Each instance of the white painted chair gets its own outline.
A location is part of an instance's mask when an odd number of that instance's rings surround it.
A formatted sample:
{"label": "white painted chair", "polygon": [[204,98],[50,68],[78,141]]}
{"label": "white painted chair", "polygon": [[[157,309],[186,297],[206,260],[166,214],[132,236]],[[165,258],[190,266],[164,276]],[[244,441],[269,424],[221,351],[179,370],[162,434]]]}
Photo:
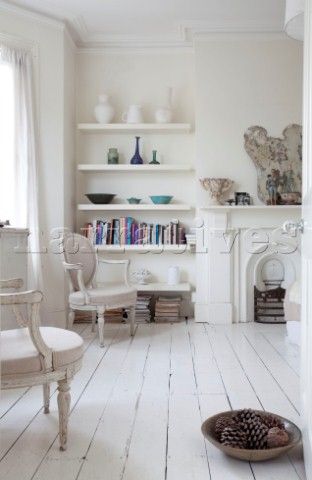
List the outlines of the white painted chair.
{"label": "white painted chair", "polygon": [[[105,311],[109,309],[124,308],[129,308],[130,326],[130,334],[134,336],[135,322],[135,308],[137,297],[137,291],[129,282],[129,260],[111,260],[99,258],[98,257],[94,247],[86,237],[75,233],[65,234],[63,241],[63,251],[65,262],[63,262],[65,270],[68,275],[70,291],[69,298],[68,328],[71,328],[74,321],[75,311],[93,311],[92,326],[93,330],[97,314],[100,346],[104,347],[104,335]],[[124,281],[117,283],[106,282],[99,287],[96,283],[96,276],[99,263],[106,265],[124,265]]]}
{"label": "white painted chair", "polygon": [[[83,342],[81,337],[74,332],[58,328],[48,327],[40,327],[39,310],[43,295],[40,291],[25,291],[27,292],[0,293],[0,305],[11,305],[20,328],[1,331],[1,389],[28,387],[39,385],[43,385],[44,406],[44,413],[49,413],[50,389],[50,382],[58,382],[59,437],[61,450],[65,450],[67,445],[67,430],[70,405],[70,383],[76,372],[80,369],[83,355]],[[16,289],[21,288],[23,282],[22,279],[0,280],[0,289]],[[23,307],[26,313],[22,312]]]}

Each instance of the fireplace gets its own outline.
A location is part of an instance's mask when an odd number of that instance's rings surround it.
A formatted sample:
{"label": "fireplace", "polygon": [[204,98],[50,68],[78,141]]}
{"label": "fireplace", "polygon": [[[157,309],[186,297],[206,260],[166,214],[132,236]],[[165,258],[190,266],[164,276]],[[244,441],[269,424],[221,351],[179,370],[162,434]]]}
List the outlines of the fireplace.
{"label": "fireplace", "polygon": [[[216,324],[250,322],[255,320],[255,288],[260,292],[268,292],[275,289],[283,289],[276,292],[277,298],[281,300],[276,306],[281,308],[279,313],[283,315],[283,294],[300,276],[300,239],[295,237],[287,238],[282,231],[281,225],[287,220],[297,221],[300,217],[301,207],[268,207],[264,206],[220,207],[215,206],[201,209],[202,228],[198,228],[197,237],[197,279],[195,309],[195,320],[199,322],[206,322]],[[277,316],[272,318],[273,323],[278,320]],[[284,321],[284,316],[280,316],[279,321]],[[267,297],[274,296],[272,291]]]}

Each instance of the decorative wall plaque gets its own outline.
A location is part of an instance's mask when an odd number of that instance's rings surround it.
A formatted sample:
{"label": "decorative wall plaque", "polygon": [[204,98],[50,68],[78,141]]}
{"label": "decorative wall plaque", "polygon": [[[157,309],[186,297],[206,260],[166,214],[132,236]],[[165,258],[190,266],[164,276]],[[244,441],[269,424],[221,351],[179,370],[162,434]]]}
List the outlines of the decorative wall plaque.
{"label": "decorative wall plaque", "polygon": [[257,172],[257,177],[258,197],[264,203],[273,205],[280,204],[297,204],[301,203],[302,180],[302,126],[293,124],[285,128],[283,132],[283,138],[270,137],[266,129],[259,126],[252,126],[244,133],[245,145],[245,149],[255,165]]}

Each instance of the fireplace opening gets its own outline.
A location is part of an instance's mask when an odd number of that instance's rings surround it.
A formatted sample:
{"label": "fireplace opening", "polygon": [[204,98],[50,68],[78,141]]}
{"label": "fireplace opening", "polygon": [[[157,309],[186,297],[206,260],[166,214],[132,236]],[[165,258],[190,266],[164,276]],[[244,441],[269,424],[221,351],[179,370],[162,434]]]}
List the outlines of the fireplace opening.
{"label": "fireplace opening", "polygon": [[256,284],[254,287],[254,321],[260,323],[278,324],[285,323],[284,301],[286,292],[286,288],[281,287],[285,279],[285,269],[283,263],[276,258],[271,258],[264,261],[263,265],[259,265],[259,278],[258,279],[263,286],[262,289],[258,288]]}

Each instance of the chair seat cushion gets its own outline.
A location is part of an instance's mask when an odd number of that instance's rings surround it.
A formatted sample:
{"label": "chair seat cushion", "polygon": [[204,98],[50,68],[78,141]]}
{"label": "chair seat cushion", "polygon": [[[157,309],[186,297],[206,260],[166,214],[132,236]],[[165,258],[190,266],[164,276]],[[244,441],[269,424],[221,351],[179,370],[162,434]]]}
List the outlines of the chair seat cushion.
{"label": "chair seat cushion", "polygon": [[[28,328],[19,328],[10,330],[2,331],[0,335],[1,343],[1,375],[24,374],[39,373],[42,369],[40,357],[30,337]],[[74,332],[60,328],[48,327],[40,327],[41,334],[45,342],[52,350],[53,368],[56,369],[67,366],[81,358],[83,354],[83,341],[81,337]]]}
{"label": "chair seat cushion", "polygon": [[[103,305],[108,307],[115,306],[129,306],[135,304],[137,295],[137,290],[133,287],[129,287],[125,285],[116,284],[107,284],[107,285],[92,289],[88,289],[88,294],[90,298],[90,304],[95,305]],[[69,300],[72,305],[82,306],[86,304],[84,295],[81,291],[72,292],[69,296]]]}

